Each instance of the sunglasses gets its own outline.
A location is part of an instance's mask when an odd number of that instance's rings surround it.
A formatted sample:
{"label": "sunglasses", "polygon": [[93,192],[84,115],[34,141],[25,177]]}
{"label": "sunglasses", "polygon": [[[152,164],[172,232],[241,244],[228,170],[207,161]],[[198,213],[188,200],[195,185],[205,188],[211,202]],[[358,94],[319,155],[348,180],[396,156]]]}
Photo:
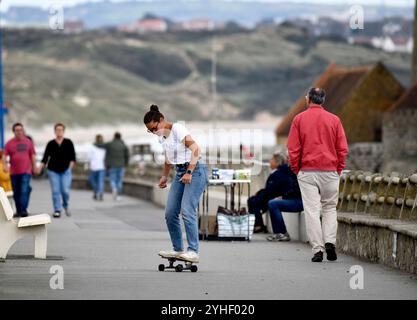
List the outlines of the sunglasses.
{"label": "sunglasses", "polygon": [[158,122],[155,127],[152,128],[147,130],[148,133],[156,133],[154,132],[158,131],[158,127],[160,122]]}

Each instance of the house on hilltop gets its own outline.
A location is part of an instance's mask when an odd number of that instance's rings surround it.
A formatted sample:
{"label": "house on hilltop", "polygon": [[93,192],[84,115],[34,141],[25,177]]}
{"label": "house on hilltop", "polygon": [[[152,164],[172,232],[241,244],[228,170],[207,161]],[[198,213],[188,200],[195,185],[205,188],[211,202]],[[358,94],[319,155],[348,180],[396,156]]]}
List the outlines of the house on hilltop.
{"label": "house on hilltop", "polygon": [[139,20],[133,23],[124,24],[119,26],[118,29],[121,31],[126,32],[139,33],[143,34],[145,33],[166,32],[168,29],[168,24],[165,20],[161,19],[155,19],[145,19]]}

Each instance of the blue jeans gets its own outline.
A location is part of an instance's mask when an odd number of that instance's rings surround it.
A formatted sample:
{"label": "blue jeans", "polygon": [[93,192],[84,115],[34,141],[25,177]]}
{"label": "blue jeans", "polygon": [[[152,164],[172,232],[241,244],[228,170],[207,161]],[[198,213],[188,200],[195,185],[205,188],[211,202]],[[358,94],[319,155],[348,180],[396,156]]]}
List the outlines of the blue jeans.
{"label": "blue jeans", "polygon": [[125,169],[123,168],[110,168],[109,171],[110,187],[112,191],[116,189],[117,189],[118,196],[122,194],[123,180],[123,178]]}
{"label": "blue jeans", "polygon": [[275,199],[268,201],[268,206],[270,214],[272,226],[274,234],[280,233],[285,234],[287,231],[283,217],[281,212],[299,212],[303,211],[303,204],[301,199],[292,199],[274,200]]}
{"label": "blue jeans", "polygon": [[30,184],[31,176],[30,174],[15,174],[11,176],[11,180],[13,192],[14,202],[15,200],[16,212],[17,214],[23,216],[27,215],[27,211],[31,190]]}
{"label": "blue jeans", "polygon": [[90,176],[89,180],[93,189],[95,195],[102,195],[104,192],[104,186],[105,174],[105,170],[98,170],[96,171],[92,171]]}
{"label": "blue jeans", "polygon": [[[72,172],[69,167],[65,172],[61,173],[53,172],[55,171],[48,170],[48,176],[52,192],[52,196],[54,211],[61,211],[63,206],[67,210],[69,203],[69,197],[72,180]],[[60,202],[62,197],[62,203]]]}
{"label": "blue jeans", "polygon": [[188,244],[188,250],[199,253],[198,222],[198,216],[197,209],[199,201],[208,181],[208,175],[205,165],[198,163],[192,174],[192,180],[190,184],[183,184],[180,180],[186,171],[186,169],[178,169],[170,189],[167,202],[165,214],[166,223],[169,231],[172,244],[175,251],[184,251],[181,226],[179,217],[181,212],[183,218]]}

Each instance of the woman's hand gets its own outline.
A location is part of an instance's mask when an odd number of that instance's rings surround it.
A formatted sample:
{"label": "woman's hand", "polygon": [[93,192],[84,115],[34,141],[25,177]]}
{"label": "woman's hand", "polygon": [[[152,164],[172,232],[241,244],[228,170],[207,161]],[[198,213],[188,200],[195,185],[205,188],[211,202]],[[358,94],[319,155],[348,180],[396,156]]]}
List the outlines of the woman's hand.
{"label": "woman's hand", "polygon": [[182,183],[186,184],[190,184],[192,180],[192,174],[186,174],[188,173],[184,174],[180,180]]}
{"label": "woman's hand", "polygon": [[167,187],[167,182],[168,180],[166,176],[162,176],[159,181],[158,187],[162,189]]}

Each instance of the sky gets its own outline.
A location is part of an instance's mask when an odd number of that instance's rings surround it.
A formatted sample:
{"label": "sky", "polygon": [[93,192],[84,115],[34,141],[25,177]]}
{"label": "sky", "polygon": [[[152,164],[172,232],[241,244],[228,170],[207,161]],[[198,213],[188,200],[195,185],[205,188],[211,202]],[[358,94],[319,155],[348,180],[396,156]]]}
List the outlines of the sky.
{"label": "sky", "polygon": [[[361,4],[366,5],[379,4],[383,4],[391,6],[413,6],[416,0],[227,0],[230,1],[249,1],[272,2],[314,2],[318,3],[341,4]],[[6,10],[11,5],[23,5],[40,6],[46,8],[50,7],[53,4],[58,5],[69,6],[74,5],[79,3],[90,2],[97,2],[102,0],[0,0],[1,4],[1,10]],[[114,2],[127,1],[125,0],[111,0]],[[140,0],[143,1],[153,1],[151,0]],[[196,0],[189,0],[194,1]]]}

